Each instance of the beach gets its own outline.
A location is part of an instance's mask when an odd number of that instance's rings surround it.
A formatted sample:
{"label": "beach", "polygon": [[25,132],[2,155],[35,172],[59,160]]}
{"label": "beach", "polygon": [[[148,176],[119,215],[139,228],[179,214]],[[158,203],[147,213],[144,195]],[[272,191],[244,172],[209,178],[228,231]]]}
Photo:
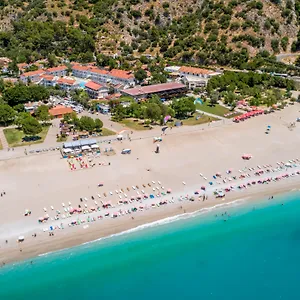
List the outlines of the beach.
{"label": "beach", "polygon": [[[156,145],[151,137],[135,132],[132,141],[126,140],[111,144],[117,155],[100,157],[96,160],[103,163],[92,168],[71,171],[66,160],[61,158],[60,154],[56,152],[39,155],[27,156],[0,161],[0,169],[1,189],[6,193],[1,197],[0,224],[0,263],[7,263],[34,257],[38,255],[70,247],[115,234],[152,222],[209,208],[230,205],[235,201],[252,201],[254,206],[257,199],[265,199],[283,192],[299,188],[300,178],[296,173],[300,166],[298,159],[298,148],[300,131],[299,126],[291,129],[287,126],[298,117],[299,105],[296,104],[274,114],[260,116],[238,124],[232,124],[216,127],[186,130],[173,128],[167,130],[160,145],[160,154],[154,153]],[[95,199],[99,205],[102,201],[111,203],[113,207],[79,216],[87,220],[89,215],[95,219],[80,225],[66,226],[62,229],[53,230],[55,236],[49,236],[49,226],[59,226],[62,222],[67,224],[78,216],[54,221],[55,211],[64,209],[62,203],[73,208],[86,204],[88,209],[95,205]],[[236,186],[264,178],[280,176],[287,172],[290,176],[281,180],[258,184],[237,190]],[[119,200],[125,198],[124,193],[129,197],[154,193],[155,199],[145,199],[125,205],[118,205]],[[138,212],[99,219],[98,216],[131,208],[143,206]],[[234,184],[235,189],[218,199],[214,197],[213,192]],[[168,204],[151,209],[151,204],[161,202],[165,198]],[[49,221],[38,224],[38,219],[49,213]],[[130,148],[133,152],[129,155],[120,155],[123,148]],[[194,201],[185,200],[179,201],[180,196],[184,196],[195,197]],[[195,190],[200,190],[203,185],[207,190],[199,195],[194,195]],[[253,155],[250,160],[244,160],[240,157],[245,153]],[[25,209],[31,210],[31,216],[24,217]],[[171,193],[164,196],[156,196],[169,189]],[[20,243],[16,242],[20,235],[24,236],[24,242]],[[260,169],[265,173],[256,177],[255,172]],[[269,125],[271,129],[268,135],[264,133]],[[204,194],[209,197],[204,202],[201,198]],[[238,178],[229,182],[228,178],[234,176]],[[213,178],[217,173],[221,174],[219,178]],[[103,187],[98,187],[99,182],[103,183]],[[240,178],[241,174],[245,174],[246,178]],[[211,187],[208,182],[214,182]]]}

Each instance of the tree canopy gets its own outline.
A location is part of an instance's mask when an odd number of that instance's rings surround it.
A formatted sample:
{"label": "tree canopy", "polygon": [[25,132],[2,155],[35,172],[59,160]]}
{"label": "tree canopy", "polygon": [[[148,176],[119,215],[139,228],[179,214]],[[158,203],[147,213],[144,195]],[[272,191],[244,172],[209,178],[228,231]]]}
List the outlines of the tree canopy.
{"label": "tree canopy", "polygon": [[50,114],[49,113],[49,109],[47,105],[42,105],[38,107],[35,112],[35,117],[36,115],[37,119],[43,122],[49,121],[51,118]]}
{"label": "tree canopy", "polygon": [[178,99],[174,99],[172,103],[172,108],[174,109],[175,113],[175,117],[179,119],[183,119],[186,118],[194,113],[196,109],[194,102],[194,98],[192,97],[185,97]]}
{"label": "tree canopy", "polygon": [[11,87],[5,90],[3,94],[3,100],[9,104],[10,106],[14,106],[18,104],[23,103],[34,101],[40,101],[49,99],[50,94],[48,90],[44,87],[39,85],[35,85],[27,86],[22,84],[18,84],[16,85]]}
{"label": "tree canopy", "polygon": [[15,118],[16,114],[15,110],[12,108],[7,104],[0,104],[0,124],[5,125],[5,126],[10,123],[13,122],[14,118]]}
{"label": "tree canopy", "polygon": [[28,116],[26,119],[25,117],[22,123],[22,129],[25,134],[34,135],[35,135],[41,132],[42,131],[42,127],[40,123],[33,117],[32,116]]}

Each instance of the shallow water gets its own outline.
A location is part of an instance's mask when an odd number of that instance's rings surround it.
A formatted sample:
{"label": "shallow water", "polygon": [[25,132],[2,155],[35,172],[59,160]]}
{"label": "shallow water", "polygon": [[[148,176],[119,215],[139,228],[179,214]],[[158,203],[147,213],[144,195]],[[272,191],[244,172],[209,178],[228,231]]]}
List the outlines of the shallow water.
{"label": "shallow water", "polygon": [[0,299],[128,299],[164,299],[168,298],[181,299],[300,299],[299,283],[300,275],[300,193],[292,193],[270,201],[265,201],[253,208],[253,204],[230,208],[221,208],[213,212],[182,220],[107,239],[33,259],[33,265],[28,261],[5,267],[0,270]]}

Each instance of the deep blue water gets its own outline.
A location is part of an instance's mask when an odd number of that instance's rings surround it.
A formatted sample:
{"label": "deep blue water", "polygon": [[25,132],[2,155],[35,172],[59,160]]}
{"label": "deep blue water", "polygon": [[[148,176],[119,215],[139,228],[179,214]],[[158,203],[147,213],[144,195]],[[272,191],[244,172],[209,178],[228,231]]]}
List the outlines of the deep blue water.
{"label": "deep blue water", "polygon": [[[196,217],[142,230],[137,232],[111,238],[34,259],[33,266],[28,261],[0,269],[0,299],[147,299],[222,299],[226,300],[271,299],[300,299],[300,193],[292,193],[270,201],[264,201],[253,210],[253,204],[240,207],[224,208],[212,213],[203,214]],[[230,216],[220,215],[226,211]]]}

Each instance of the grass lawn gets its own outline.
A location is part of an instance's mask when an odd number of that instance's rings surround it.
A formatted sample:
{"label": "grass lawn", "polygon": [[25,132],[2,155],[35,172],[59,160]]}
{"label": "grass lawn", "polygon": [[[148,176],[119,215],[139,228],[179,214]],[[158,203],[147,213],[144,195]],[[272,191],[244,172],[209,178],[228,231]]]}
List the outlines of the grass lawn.
{"label": "grass lawn", "polygon": [[116,132],[115,132],[111,130],[106,128],[102,128],[101,133],[102,136],[107,136],[116,135]]}
{"label": "grass lawn", "polygon": [[3,148],[1,141],[0,139],[0,150],[4,149]]}
{"label": "grass lawn", "polygon": [[[196,109],[219,116],[224,117],[224,115],[230,113],[231,111],[227,108],[218,104],[217,104],[214,106],[210,106],[208,100],[206,103],[205,101],[202,105],[198,103],[196,105]],[[228,118],[232,118],[234,116],[240,115],[238,114],[240,113],[236,113],[228,117]]]}
{"label": "grass lawn", "polygon": [[60,136],[55,140],[58,142],[66,142],[68,138],[67,136],[65,137]]}
{"label": "grass lawn", "polygon": [[152,127],[146,126],[144,126],[142,122],[142,121],[139,120],[135,121],[132,119],[125,119],[121,121],[120,122],[120,123],[131,129],[136,130],[148,130]]}
{"label": "grass lawn", "polygon": [[41,139],[40,140],[33,142],[22,142],[22,138],[26,136],[23,132],[24,131],[14,128],[7,128],[3,130],[5,136],[10,147],[16,147],[20,146],[27,145],[35,144],[44,142],[46,136],[48,132],[50,126],[43,126],[42,132],[37,135],[41,137]]}
{"label": "grass lawn", "polygon": [[[193,114],[195,115],[187,119],[183,120],[182,121],[183,125],[187,125],[190,126],[202,124],[207,123],[211,121],[216,121],[220,119],[215,118],[205,115],[197,114]],[[177,120],[180,121],[182,120]],[[197,118],[198,116],[198,120]]]}

